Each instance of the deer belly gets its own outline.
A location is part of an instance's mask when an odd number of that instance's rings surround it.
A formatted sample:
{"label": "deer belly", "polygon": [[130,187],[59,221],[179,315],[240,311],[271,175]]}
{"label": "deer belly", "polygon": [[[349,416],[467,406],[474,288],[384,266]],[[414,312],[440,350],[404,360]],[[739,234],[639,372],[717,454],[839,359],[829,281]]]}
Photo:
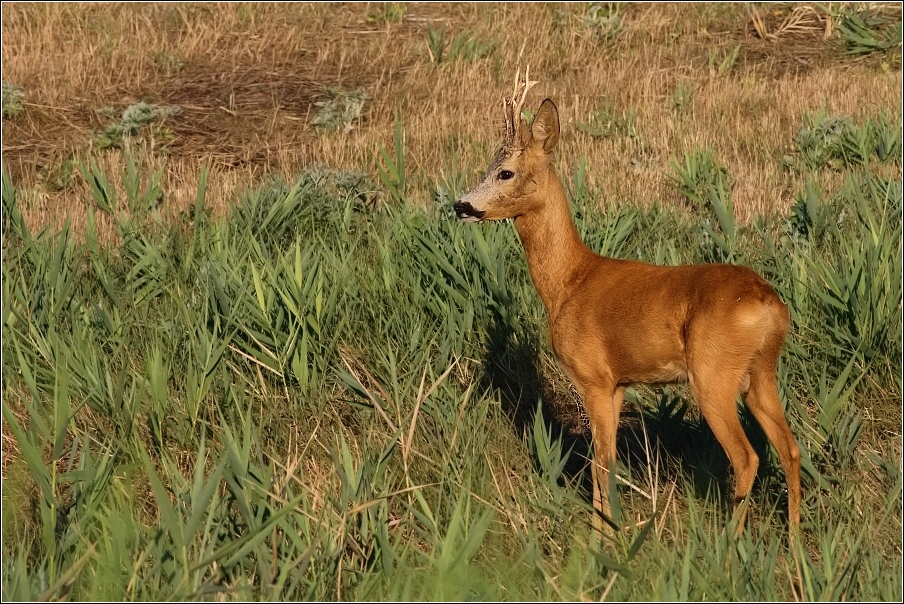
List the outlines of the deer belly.
{"label": "deer belly", "polygon": [[611,347],[608,351],[613,375],[619,384],[664,384],[688,381],[688,369],[686,357],[682,343],[650,338],[652,339],[636,341],[616,352]]}
{"label": "deer belly", "polygon": [[659,384],[682,383],[688,381],[688,372],[686,363],[682,361],[661,361],[645,367],[634,367],[626,371],[617,381],[621,384]]}
{"label": "deer belly", "polygon": [[638,341],[621,339],[614,341],[610,338],[587,337],[582,338],[552,339],[553,348],[557,359],[573,381],[583,382],[602,375],[609,375],[618,385],[639,384],[668,384],[688,381],[688,367],[682,343],[659,340]]}

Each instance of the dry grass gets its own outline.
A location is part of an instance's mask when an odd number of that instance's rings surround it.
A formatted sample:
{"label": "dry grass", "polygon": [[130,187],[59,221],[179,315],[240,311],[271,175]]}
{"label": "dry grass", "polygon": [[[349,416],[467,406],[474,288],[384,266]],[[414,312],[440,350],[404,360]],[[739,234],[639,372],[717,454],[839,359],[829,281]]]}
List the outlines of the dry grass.
{"label": "dry grass", "polygon": [[[425,203],[442,174],[482,172],[498,139],[498,101],[509,87],[516,67],[527,64],[540,81],[534,101],[550,95],[558,104],[563,120],[560,173],[569,174],[580,157],[587,157],[589,182],[600,189],[600,203],[676,203],[678,196],[664,182],[670,159],[701,145],[712,149],[733,175],[737,218],[746,222],[755,213],[787,211],[800,184],[776,160],[787,152],[804,112],[823,108],[856,118],[882,111],[897,116],[901,107],[900,57],[847,58],[820,11],[771,4],[753,15],[742,5],[695,4],[628,5],[621,8],[623,28],[608,41],[585,24],[586,5],[488,4],[405,4],[402,19],[386,18],[392,11],[382,4],[2,4],[2,79],[25,90],[24,114],[3,121],[3,160],[22,192],[25,217],[34,225],[53,224],[70,212],[76,225],[81,224],[86,191],[80,175],[61,186],[49,186],[47,175],[68,158],[92,154],[92,138],[109,120],[96,111],[110,105],[119,111],[138,100],[183,107],[183,113],[166,121],[174,136],[155,161],[166,162],[167,206],[174,212],[192,203],[201,163],[212,163],[208,197],[216,212],[223,212],[239,192],[272,172],[290,177],[311,164],[368,172],[376,180],[379,144],[391,148],[395,114],[404,119],[411,199]],[[364,88],[370,96],[360,123],[351,132],[318,133],[313,129],[314,104],[331,87]],[[427,47],[428,28],[444,25],[448,36],[465,31],[483,40],[496,40],[488,58],[431,65]],[[633,117],[634,131],[596,139],[573,126],[601,108]],[[711,64],[739,46],[738,62],[722,73]],[[680,81],[691,93],[690,104],[677,109],[672,99]],[[104,161],[119,164],[115,150]]]}

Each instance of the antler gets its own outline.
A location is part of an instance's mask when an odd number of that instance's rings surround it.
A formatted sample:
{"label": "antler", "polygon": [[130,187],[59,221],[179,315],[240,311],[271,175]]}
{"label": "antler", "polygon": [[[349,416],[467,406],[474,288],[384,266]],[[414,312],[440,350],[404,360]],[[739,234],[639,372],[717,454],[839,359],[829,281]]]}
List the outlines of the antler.
{"label": "antler", "polygon": [[528,90],[539,82],[529,80],[529,65],[525,72],[523,83],[520,78],[520,68],[516,73],[515,82],[512,95],[503,99],[504,122],[505,134],[504,145],[510,147],[520,146],[522,139],[522,127],[521,112]]}

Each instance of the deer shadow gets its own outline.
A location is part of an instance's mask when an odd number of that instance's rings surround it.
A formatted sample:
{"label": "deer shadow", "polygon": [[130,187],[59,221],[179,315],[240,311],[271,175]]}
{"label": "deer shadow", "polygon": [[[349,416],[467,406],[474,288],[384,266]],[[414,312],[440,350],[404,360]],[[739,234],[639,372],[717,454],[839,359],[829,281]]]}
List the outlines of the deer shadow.
{"label": "deer shadow", "polygon": [[[719,500],[727,511],[732,506],[731,467],[726,455],[707,424],[697,412],[689,393],[666,387],[653,390],[651,396],[644,395],[644,400],[656,399],[653,405],[641,404],[635,396],[626,396],[617,434],[617,458],[620,466],[629,468],[631,476],[647,476],[649,471],[658,477],[660,485],[674,481],[687,483],[697,497]],[[509,418],[516,434],[524,439],[532,433],[539,403],[547,430],[563,442],[563,451],[571,451],[562,475],[570,482],[577,483],[590,503],[592,496],[592,478],[589,465],[593,449],[589,430],[581,419],[582,413],[570,394],[562,393],[541,370],[542,346],[537,338],[523,330],[515,330],[504,321],[496,319],[490,327],[487,353],[484,359],[481,386],[498,393],[503,410]],[[750,442],[761,461],[757,477],[774,472],[768,461],[769,443],[761,429],[745,407],[740,407],[742,424]]]}

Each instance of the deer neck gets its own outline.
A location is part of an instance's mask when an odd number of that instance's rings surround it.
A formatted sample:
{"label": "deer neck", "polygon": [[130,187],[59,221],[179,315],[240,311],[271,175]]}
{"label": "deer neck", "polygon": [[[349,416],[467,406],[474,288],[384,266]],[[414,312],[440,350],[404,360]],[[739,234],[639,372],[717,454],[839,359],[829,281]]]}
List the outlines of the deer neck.
{"label": "deer neck", "polygon": [[594,254],[582,241],[575,227],[564,191],[551,165],[546,173],[545,200],[538,208],[515,218],[515,227],[524,248],[532,280],[541,297],[550,317],[554,316],[568,296],[571,287],[580,277],[586,262]]}

